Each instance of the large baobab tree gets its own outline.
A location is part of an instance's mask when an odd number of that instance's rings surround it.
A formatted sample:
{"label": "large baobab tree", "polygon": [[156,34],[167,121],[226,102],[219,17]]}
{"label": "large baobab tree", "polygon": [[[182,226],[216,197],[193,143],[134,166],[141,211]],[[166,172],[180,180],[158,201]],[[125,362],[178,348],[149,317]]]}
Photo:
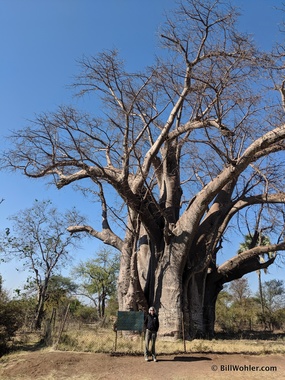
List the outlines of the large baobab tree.
{"label": "large baobab tree", "polygon": [[[267,55],[257,50],[250,38],[236,30],[236,10],[221,1],[184,0],[166,22],[160,33],[163,46],[169,51],[143,72],[127,73],[117,51],[106,51],[94,57],[82,59],[82,72],[74,83],[79,95],[97,95],[98,118],[70,107],[60,107],[57,112],[40,115],[27,129],[16,131],[10,138],[14,146],[3,154],[5,165],[34,178],[51,177],[59,188],[89,180],[89,187],[102,206],[102,226],[76,225],[68,227],[71,233],[84,231],[119,250],[121,257],[118,292],[120,310],[144,310],[153,303],[159,311],[161,324],[160,334],[179,337],[184,327],[187,336],[192,337],[212,333],[215,299],[225,279],[234,279],[272,263],[260,263],[256,258],[265,250],[272,252],[285,248],[285,242],[278,240],[268,247],[258,247],[248,250],[219,266],[217,259],[222,243],[239,216],[264,203],[263,216],[267,216],[274,211],[274,231],[281,233],[278,216],[285,202],[284,185],[284,170],[276,169],[281,165],[285,147],[284,109],[281,101],[284,90],[280,73],[282,51]],[[112,223],[115,193],[124,205],[116,220],[125,231],[121,235]],[[276,86],[280,75],[280,87]]]}

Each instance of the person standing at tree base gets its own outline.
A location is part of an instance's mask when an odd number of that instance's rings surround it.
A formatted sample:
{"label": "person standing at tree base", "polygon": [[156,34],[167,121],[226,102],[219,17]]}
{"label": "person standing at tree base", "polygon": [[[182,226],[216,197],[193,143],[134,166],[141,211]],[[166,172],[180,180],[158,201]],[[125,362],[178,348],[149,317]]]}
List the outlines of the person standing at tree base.
{"label": "person standing at tree base", "polygon": [[[152,356],[153,361],[157,362],[156,355],[155,346],[157,335],[157,334],[159,327],[159,321],[158,316],[154,307],[150,307],[147,315],[145,318],[144,322],[145,330],[145,347],[144,356],[146,361],[149,361],[148,356]],[[149,347],[151,341],[151,352],[149,351]]]}

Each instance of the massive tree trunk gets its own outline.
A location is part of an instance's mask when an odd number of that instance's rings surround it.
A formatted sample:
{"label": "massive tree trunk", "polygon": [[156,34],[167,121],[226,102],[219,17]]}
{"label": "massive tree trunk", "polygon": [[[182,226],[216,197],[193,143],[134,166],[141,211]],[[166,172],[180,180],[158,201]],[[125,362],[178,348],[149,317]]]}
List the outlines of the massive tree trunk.
{"label": "massive tree trunk", "polygon": [[203,313],[205,301],[205,286],[206,270],[203,271],[192,276],[189,285],[189,306],[188,306],[190,313],[190,320],[188,333],[190,339],[199,338],[203,338],[205,334],[205,329]]}
{"label": "massive tree trunk", "polygon": [[182,322],[182,315],[181,302],[182,294],[181,271],[177,262],[181,260],[178,252],[171,250],[171,247],[167,247],[162,259],[157,267],[155,278],[156,278],[155,287],[155,295],[154,304],[159,311],[161,321],[160,330],[160,335],[178,338],[181,336]]}
{"label": "massive tree trunk", "polygon": [[205,288],[204,308],[203,312],[204,332],[204,336],[209,339],[213,338],[215,334],[216,307],[216,303],[218,296],[220,292],[223,288],[223,281],[217,279],[216,282],[210,274],[208,274],[207,277]]}

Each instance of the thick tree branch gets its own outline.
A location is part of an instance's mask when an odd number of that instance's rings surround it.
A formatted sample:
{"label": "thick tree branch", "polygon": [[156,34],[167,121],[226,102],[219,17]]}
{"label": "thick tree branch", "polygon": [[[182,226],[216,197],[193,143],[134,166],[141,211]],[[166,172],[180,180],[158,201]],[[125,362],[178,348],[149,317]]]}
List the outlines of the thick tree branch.
{"label": "thick tree branch", "polygon": [[[237,178],[248,166],[248,165],[256,160],[256,155],[274,144],[276,144],[285,139],[285,125],[280,126],[262,136],[250,145],[236,162],[231,164],[228,166],[199,192],[194,200],[181,217],[179,221],[179,225],[189,225],[189,218],[193,227],[197,224],[206,210],[209,204],[214,198],[220,190],[224,187],[226,183],[234,178]],[[181,230],[179,228],[176,233]]]}
{"label": "thick tree branch", "polygon": [[66,229],[72,234],[80,232],[86,232],[90,235],[97,238],[103,242],[120,250],[122,249],[123,241],[115,234],[109,229],[105,229],[101,231],[102,232],[97,231],[90,226],[86,225],[80,225],[76,226],[70,226]]}
{"label": "thick tree branch", "polygon": [[182,106],[186,96],[189,90],[190,68],[188,67],[186,71],[185,78],[185,84],[183,89],[179,97],[171,111],[167,120],[160,134],[154,143],[148,151],[145,156],[145,158],[138,175],[133,183],[133,188],[136,193],[138,188],[142,186],[147,176],[153,160],[156,156],[159,150],[164,142],[167,138],[170,130],[174,122],[176,117]]}
{"label": "thick tree branch", "polygon": [[[217,274],[225,277],[229,276],[230,277],[232,273],[237,272],[241,276],[247,273],[252,272],[252,268],[246,272],[242,269],[247,267],[248,263],[250,263],[252,259],[258,258],[259,255],[265,254],[271,252],[275,252],[285,250],[285,242],[282,243],[264,246],[258,246],[251,249],[243,252],[239,254],[228,260],[217,268]],[[268,267],[274,261],[275,257],[268,260]],[[256,269],[262,269],[264,263],[259,263]]]}
{"label": "thick tree branch", "polygon": [[272,203],[279,204],[277,203],[284,204],[285,202],[285,193],[281,192],[274,194],[261,194],[247,197],[243,197],[243,198],[234,203],[230,209],[223,218],[223,222],[221,224],[219,228],[219,238],[221,237],[226,228],[233,216],[244,208],[255,204],[274,204]]}

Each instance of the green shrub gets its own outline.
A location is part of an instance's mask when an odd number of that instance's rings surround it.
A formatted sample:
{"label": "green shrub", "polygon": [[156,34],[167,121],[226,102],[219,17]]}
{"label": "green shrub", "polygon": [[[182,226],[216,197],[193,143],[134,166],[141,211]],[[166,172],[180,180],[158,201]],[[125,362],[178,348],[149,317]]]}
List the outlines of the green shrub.
{"label": "green shrub", "polygon": [[12,338],[15,334],[18,329],[22,326],[24,318],[23,319],[22,310],[20,304],[16,301],[7,301],[6,297],[0,296],[0,355],[3,355],[8,349],[8,343]]}

